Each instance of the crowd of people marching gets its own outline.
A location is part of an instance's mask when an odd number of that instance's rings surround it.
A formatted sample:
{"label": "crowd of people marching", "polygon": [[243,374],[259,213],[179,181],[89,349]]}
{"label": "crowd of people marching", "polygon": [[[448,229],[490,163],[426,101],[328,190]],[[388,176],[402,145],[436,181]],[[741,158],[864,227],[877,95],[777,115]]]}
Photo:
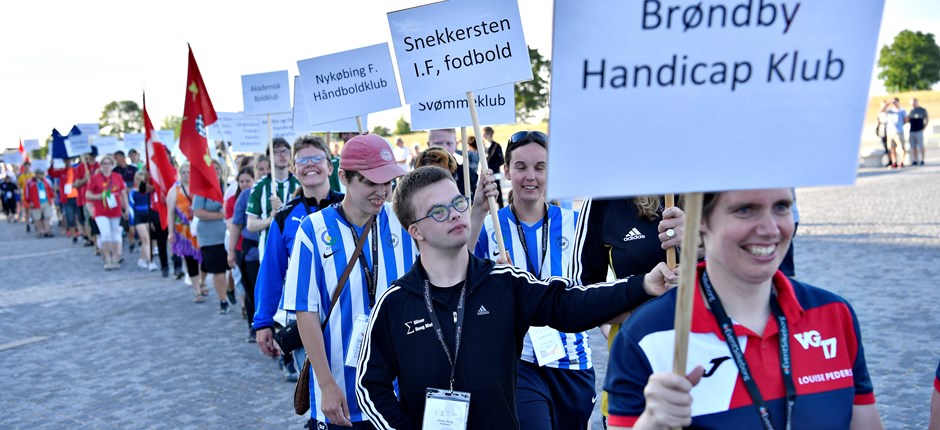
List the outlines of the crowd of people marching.
{"label": "crowd of people marching", "polygon": [[[671,374],[677,270],[666,265],[666,249],[681,246],[684,215],[679,207],[665,208],[663,195],[584,201],[578,209],[546,199],[548,135],[535,131],[516,132],[501,146],[487,127],[484,136],[486,155],[459,152],[454,129],[431,130],[425,151],[416,152],[372,134],[349,136],[342,146],[332,148],[320,137],[302,136],[291,142],[276,137],[268,154],[210,161],[224,201],[193,193],[190,184],[194,159],[176,165],[178,181],[159,196],[138,153],[90,154],[49,170],[30,170],[29,162],[0,183],[7,222],[21,222],[40,239],[60,235],[95,250],[104,270],[127,270],[125,260],[137,258],[136,267],[192,284],[193,303],[205,303],[211,282],[222,315],[241,303],[247,337],[265,355],[279,358],[286,380],[297,381],[299,372],[307,372],[311,428],[443,428],[447,424],[474,429],[588,429],[596,398],[593,354],[586,330],[600,326],[611,350],[601,411],[611,428],[665,428],[692,425],[707,428],[882,428],[854,312],[843,298],[793,278],[791,239],[796,229],[792,189],[734,191],[705,194],[699,260],[697,266],[688,376]],[[466,196],[461,163],[487,163],[467,180],[474,189]],[[501,208],[489,217],[488,197]],[[934,413],[940,412],[940,399],[934,391]]]}

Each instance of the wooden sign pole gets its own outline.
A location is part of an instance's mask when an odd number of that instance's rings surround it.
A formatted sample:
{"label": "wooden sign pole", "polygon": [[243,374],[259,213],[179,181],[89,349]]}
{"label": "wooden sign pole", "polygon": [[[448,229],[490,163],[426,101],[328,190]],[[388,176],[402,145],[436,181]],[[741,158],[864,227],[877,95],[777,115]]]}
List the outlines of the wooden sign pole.
{"label": "wooden sign pole", "polygon": [[700,226],[702,215],[703,193],[688,193],[685,199],[685,219],[681,253],[682,264],[680,268],[678,292],[676,302],[674,325],[675,333],[675,343],[673,367],[673,372],[684,377],[686,373],[689,337],[692,315],[693,300],[696,289],[696,266]]}
{"label": "wooden sign pole", "polygon": [[[676,251],[675,247],[671,247],[666,250],[666,258],[667,266],[671,269],[675,269],[677,263],[676,256]],[[667,209],[675,206],[675,194],[665,194],[665,209]]]}
{"label": "wooden sign pole", "polygon": [[358,129],[360,135],[366,134],[361,117],[362,116],[357,115],[356,118],[357,125]]}
{"label": "wooden sign pole", "polygon": [[461,145],[464,161],[462,165],[462,173],[464,180],[464,189],[463,191],[465,196],[470,197],[472,188],[470,177],[469,157],[468,142],[466,127],[461,127]]}
{"label": "wooden sign pole", "polygon": [[269,173],[271,190],[269,195],[276,195],[276,186],[274,174],[275,166],[274,161],[276,157],[273,147],[273,131],[271,114],[267,114],[268,145],[269,161],[270,172]]}
{"label": "wooden sign pole", "polygon": [[[509,254],[506,250],[498,216],[498,206],[493,196],[487,198],[490,214],[493,224],[499,251],[502,257],[511,263]],[[471,115],[474,132],[478,145],[483,144],[483,153],[486,153],[486,144],[483,137],[475,103],[475,99],[472,91],[468,91],[466,94]],[[487,164],[482,162],[479,165],[481,176],[485,171]],[[465,164],[470,160],[466,157]]]}

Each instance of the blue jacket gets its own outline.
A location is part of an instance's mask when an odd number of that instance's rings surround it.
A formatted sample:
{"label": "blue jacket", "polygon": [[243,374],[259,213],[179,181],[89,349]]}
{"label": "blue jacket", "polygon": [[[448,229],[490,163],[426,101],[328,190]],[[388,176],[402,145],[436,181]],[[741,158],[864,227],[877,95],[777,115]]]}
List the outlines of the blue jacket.
{"label": "blue jacket", "polygon": [[293,198],[278,210],[268,231],[265,247],[265,254],[259,269],[255,287],[255,311],[253,325],[254,329],[268,328],[274,326],[274,316],[281,305],[284,281],[295,236],[302,220],[309,214],[341,202],[345,195],[331,191],[326,199],[317,202],[308,200],[309,213],[302,202],[302,196]]}

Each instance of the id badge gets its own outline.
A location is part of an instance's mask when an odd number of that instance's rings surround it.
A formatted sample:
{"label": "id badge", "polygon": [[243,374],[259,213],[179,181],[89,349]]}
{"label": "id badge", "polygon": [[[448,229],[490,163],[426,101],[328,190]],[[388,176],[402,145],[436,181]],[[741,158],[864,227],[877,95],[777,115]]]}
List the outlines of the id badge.
{"label": "id badge", "polygon": [[467,424],[470,401],[470,393],[442,389],[428,388],[426,392],[426,400],[422,430],[466,430]]}
{"label": "id badge", "polygon": [[355,318],[354,324],[351,335],[348,351],[345,362],[345,366],[356,368],[358,364],[358,359],[368,323],[368,317],[362,314],[357,314]]}
{"label": "id badge", "polygon": [[530,327],[528,333],[532,342],[535,355],[539,366],[543,366],[566,356],[566,352],[562,344],[558,330],[545,326],[540,327]]}
{"label": "id badge", "polygon": [[72,191],[72,184],[65,184],[64,189],[64,193],[66,194],[70,194]]}
{"label": "id badge", "polygon": [[117,207],[117,202],[115,197],[113,194],[106,197],[106,203],[108,208],[111,209]]}

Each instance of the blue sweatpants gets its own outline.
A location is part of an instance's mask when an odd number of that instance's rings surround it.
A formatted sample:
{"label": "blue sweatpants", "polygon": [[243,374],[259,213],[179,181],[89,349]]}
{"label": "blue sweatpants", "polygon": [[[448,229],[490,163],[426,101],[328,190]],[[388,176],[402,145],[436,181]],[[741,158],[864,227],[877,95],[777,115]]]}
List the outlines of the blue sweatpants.
{"label": "blue sweatpants", "polygon": [[542,367],[521,360],[518,372],[517,397],[517,411],[520,424],[522,430],[587,430],[596,399],[594,369],[579,370]]}

